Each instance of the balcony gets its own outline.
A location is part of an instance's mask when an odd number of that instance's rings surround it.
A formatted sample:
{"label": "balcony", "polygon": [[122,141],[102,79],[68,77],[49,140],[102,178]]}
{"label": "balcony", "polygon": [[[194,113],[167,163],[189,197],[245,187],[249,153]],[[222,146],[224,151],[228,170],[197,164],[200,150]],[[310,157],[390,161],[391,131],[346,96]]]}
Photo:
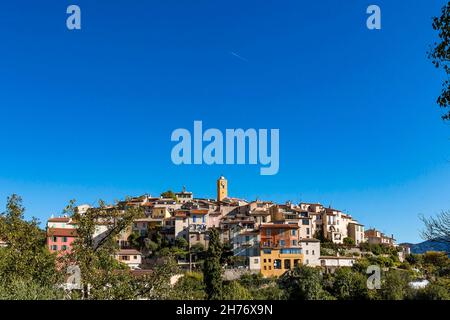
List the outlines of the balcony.
{"label": "balcony", "polygon": [[207,228],[206,224],[190,224],[189,227],[189,232],[196,233],[202,233],[206,232]]}

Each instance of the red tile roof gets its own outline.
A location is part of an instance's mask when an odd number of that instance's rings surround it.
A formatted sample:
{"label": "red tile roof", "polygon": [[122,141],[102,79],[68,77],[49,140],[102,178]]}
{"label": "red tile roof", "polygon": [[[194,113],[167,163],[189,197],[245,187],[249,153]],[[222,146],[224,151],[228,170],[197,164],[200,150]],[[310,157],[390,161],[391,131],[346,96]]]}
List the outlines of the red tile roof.
{"label": "red tile roof", "polygon": [[68,217],[54,217],[56,218],[52,218],[48,219],[48,222],[66,222],[66,223],[70,221],[70,218]]}
{"label": "red tile roof", "polygon": [[191,212],[193,214],[207,214],[208,212],[208,210],[196,209],[192,209]]}
{"label": "red tile roof", "polygon": [[77,230],[75,229],[56,228],[55,228],[49,228],[47,231],[47,236],[54,236],[73,237],[77,237]]}

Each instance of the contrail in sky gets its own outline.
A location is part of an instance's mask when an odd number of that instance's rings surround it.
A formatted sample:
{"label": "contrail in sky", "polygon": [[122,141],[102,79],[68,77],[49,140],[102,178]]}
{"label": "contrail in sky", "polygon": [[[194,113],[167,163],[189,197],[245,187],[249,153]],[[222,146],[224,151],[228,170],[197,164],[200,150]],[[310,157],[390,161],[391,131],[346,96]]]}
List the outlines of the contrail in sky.
{"label": "contrail in sky", "polygon": [[243,61],[248,62],[248,61],[247,59],[232,51],[229,53],[234,56]]}

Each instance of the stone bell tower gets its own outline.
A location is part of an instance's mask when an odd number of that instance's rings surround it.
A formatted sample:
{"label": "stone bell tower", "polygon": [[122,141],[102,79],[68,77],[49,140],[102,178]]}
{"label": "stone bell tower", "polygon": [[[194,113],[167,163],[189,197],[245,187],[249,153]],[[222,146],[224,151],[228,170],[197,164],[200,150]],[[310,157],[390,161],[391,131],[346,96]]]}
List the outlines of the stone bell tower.
{"label": "stone bell tower", "polygon": [[217,201],[222,201],[223,199],[228,197],[228,192],[227,187],[228,189],[227,181],[224,176],[221,176],[217,181]]}

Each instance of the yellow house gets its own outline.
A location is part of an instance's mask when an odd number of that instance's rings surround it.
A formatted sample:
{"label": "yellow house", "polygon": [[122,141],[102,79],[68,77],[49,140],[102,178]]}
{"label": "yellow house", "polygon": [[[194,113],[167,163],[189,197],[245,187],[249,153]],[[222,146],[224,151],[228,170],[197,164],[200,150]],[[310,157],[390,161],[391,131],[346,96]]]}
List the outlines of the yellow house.
{"label": "yellow house", "polygon": [[158,207],[155,206],[152,210],[151,217],[154,219],[166,219],[171,217],[171,215],[167,207],[164,206]]}
{"label": "yellow house", "polygon": [[303,256],[301,248],[293,248],[271,249],[261,249],[261,274],[265,277],[277,277],[283,275],[286,271],[294,269],[297,266],[303,264]]}

